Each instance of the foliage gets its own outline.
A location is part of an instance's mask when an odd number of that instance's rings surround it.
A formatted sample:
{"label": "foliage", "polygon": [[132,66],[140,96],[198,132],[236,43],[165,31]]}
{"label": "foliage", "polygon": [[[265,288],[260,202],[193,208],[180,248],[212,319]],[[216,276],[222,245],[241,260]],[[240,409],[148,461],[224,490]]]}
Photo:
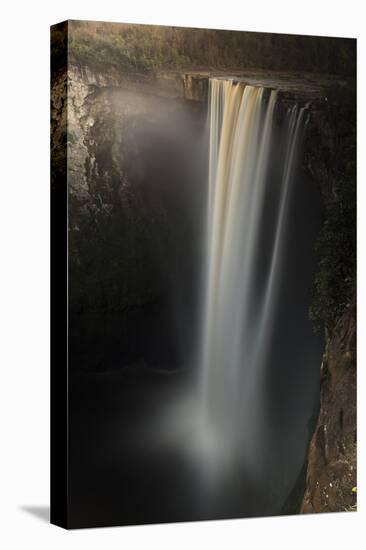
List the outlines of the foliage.
{"label": "foliage", "polygon": [[147,72],[159,69],[173,69],[201,67],[212,67],[216,69],[255,68],[278,70],[293,70],[341,74],[353,74],[355,70],[355,40],[245,32],[222,31],[202,29],[191,29],[124,24],[72,21],[69,24],[69,46],[70,58],[73,62],[106,68],[113,66],[125,71],[140,72]]}
{"label": "foliage", "polygon": [[328,112],[328,117],[334,138],[327,156],[326,166],[330,183],[330,188],[323,187],[323,192],[325,207],[325,218],[317,246],[318,255],[320,259],[318,272],[316,277],[312,305],[310,309],[310,315],[318,327],[324,325],[331,332],[336,322],[346,309],[354,305],[356,281],[356,208],[355,133],[355,99],[354,90],[339,90],[334,91],[329,98],[330,104]]}
{"label": "foliage", "polygon": [[[154,295],[158,293],[154,286],[154,282],[148,248],[147,244],[149,237],[144,230],[144,224],[138,219],[130,219],[119,205],[114,209],[109,209],[102,203],[100,198],[95,197],[95,203],[86,216],[79,218],[78,223],[70,226],[69,235],[70,302],[74,311],[91,310],[120,310],[130,306],[151,301]],[[71,196],[69,202],[70,219],[75,220],[74,212],[80,208]]]}

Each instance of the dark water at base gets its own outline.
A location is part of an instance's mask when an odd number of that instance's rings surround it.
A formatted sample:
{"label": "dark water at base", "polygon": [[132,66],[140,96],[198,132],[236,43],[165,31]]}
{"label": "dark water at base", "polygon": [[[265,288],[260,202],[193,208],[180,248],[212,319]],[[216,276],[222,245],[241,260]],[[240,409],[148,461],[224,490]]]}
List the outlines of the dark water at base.
{"label": "dark water at base", "polygon": [[187,451],[187,444],[178,439],[165,440],[163,431],[152,427],[167,402],[178,402],[189,388],[189,373],[184,371],[167,374],[137,365],[123,370],[106,373],[79,374],[71,378],[70,389],[72,421],[70,431],[70,509],[71,527],[78,528],[82,527],[188,521],[266,515],[279,513],[280,509],[272,509],[265,488],[255,483],[240,470],[240,465],[234,466],[221,484],[210,488],[204,480],[204,474]]}

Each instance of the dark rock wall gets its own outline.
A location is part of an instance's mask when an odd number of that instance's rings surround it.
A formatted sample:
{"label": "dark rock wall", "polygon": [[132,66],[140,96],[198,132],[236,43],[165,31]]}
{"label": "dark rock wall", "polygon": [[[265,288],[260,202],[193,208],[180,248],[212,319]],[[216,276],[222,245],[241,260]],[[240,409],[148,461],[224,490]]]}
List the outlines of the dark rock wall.
{"label": "dark rock wall", "polygon": [[[158,94],[140,93],[101,82],[99,86],[79,72],[70,69],[68,81],[68,129],[67,136],[69,203],[70,290],[72,310],[121,309],[154,301],[164,290],[168,283],[166,277],[177,254],[184,255],[184,250],[177,251],[178,242],[186,242],[192,235],[200,206],[200,190],[197,182],[200,176],[205,110],[182,99],[162,98]],[[65,85],[63,80],[57,85],[61,88]],[[58,116],[62,119],[62,109]]]}
{"label": "dark rock wall", "polygon": [[313,300],[309,311],[317,328],[325,332],[325,350],[321,370],[319,418],[309,447],[305,491],[301,507],[302,513],[354,510],[356,506],[356,309],[356,149],[355,93],[352,84],[345,87],[329,89],[319,111],[313,114],[305,145],[305,168],[318,184],[323,198],[324,220],[317,247],[319,266],[314,285]]}
{"label": "dark rock wall", "polygon": [[309,447],[306,483],[306,489],[301,508],[301,513],[344,511],[352,509],[356,503],[356,494],[353,489],[357,486],[356,473],[356,370],[355,366],[356,356],[356,336],[355,313],[353,307],[343,315],[336,325],[333,335],[328,339],[321,367],[321,380],[320,413],[316,428]]}
{"label": "dark rock wall", "polygon": [[[63,72],[55,79],[52,92],[53,150],[65,148],[67,142],[69,207],[69,289],[71,325],[70,338],[76,365],[80,364],[80,352],[95,369],[110,355],[116,357],[124,350],[121,364],[141,359],[154,363],[181,363],[180,349],[175,357],[170,335],[178,328],[183,342],[192,336],[196,315],[195,311],[198,270],[197,256],[200,247],[204,185],[206,180],[205,141],[206,103],[188,100],[182,88],[179,96],[168,87],[164,94],[160,85],[129,84],[123,87],[115,75],[96,74],[88,69],[70,66],[67,75]],[[119,328],[102,331],[98,327],[114,324]],[[87,353],[93,342],[99,342],[96,350]]]}

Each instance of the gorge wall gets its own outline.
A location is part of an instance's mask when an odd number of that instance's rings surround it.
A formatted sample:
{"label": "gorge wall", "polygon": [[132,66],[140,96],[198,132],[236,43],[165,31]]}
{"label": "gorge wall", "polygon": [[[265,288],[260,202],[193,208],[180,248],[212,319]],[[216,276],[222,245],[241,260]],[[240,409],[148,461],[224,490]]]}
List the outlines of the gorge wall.
{"label": "gorge wall", "polygon": [[306,481],[306,488],[301,507],[301,513],[344,511],[354,510],[356,506],[356,494],[354,489],[357,485],[356,474],[356,393],[355,342],[356,338],[355,311],[353,306],[339,320],[336,324],[333,335],[327,339],[326,348],[321,367],[321,378],[320,411],[316,428],[309,447]]}
{"label": "gorge wall", "polygon": [[319,415],[309,448],[305,492],[301,505],[301,513],[344,511],[352,511],[357,509],[356,448],[356,229],[356,103],[354,85],[336,86],[328,90],[326,106],[313,121],[310,126],[305,145],[305,169],[319,185],[324,203],[324,220],[317,247],[319,267],[314,285],[313,300],[309,314],[318,328],[325,331],[325,349],[321,366]]}
{"label": "gorge wall", "polygon": [[[80,353],[86,353],[96,342],[110,339],[108,348],[114,358],[122,356],[122,365],[142,358],[153,364],[174,366],[184,361],[186,339],[192,336],[195,323],[179,321],[186,316],[194,317],[197,268],[200,243],[197,227],[204,189],[197,183],[206,177],[203,173],[204,143],[202,139],[206,121],[206,111],[202,102],[187,100],[193,90],[186,85],[177,90],[175,85],[153,87],[148,79],[124,79],[112,72],[96,72],[86,67],[70,66],[67,74],[61,70],[54,81],[52,97],[53,149],[63,154],[63,146],[67,145],[68,159],[69,216],[70,315],[76,317],[80,333],[71,335],[71,341]],[[181,322],[182,351],[172,346],[170,335]],[[108,362],[101,350],[89,355],[95,369]],[[124,327],[122,339],[116,325]],[[101,335],[100,326],[108,327]],[[189,285],[178,283],[189,280]]]}

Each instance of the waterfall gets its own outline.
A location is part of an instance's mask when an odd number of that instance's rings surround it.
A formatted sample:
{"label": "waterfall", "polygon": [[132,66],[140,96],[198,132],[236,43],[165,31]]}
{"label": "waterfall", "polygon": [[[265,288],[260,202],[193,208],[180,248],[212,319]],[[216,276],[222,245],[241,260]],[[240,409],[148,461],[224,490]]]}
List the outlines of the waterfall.
{"label": "waterfall", "polygon": [[[276,321],[276,308],[279,286],[284,275],[281,271],[294,170],[303,126],[304,108],[299,109],[296,105],[289,109],[281,139],[277,139],[274,117],[278,100],[277,91],[213,77],[210,81],[209,114],[210,130],[209,173],[204,278],[204,304],[201,337],[201,399],[206,432],[224,445],[240,436],[254,441],[257,437],[263,398],[261,386],[267,364],[273,325]],[[271,187],[276,189],[276,200],[268,207],[268,198]],[[280,175],[275,183],[274,163]]]}

